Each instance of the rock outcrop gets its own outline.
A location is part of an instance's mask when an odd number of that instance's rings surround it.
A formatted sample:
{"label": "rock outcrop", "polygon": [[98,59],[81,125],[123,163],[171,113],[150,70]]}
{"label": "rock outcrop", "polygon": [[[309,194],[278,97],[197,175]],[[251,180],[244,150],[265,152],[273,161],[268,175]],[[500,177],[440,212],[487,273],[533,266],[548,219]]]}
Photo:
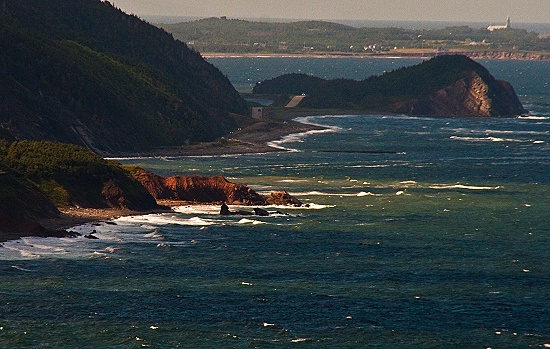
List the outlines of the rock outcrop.
{"label": "rock outcrop", "polygon": [[131,170],[133,176],[157,199],[164,199],[179,200],[197,203],[224,203],[236,205],[258,206],[271,205],[281,205],[302,206],[301,202],[286,192],[273,193],[268,196],[261,195],[246,185],[233,183],[221,176],[203,177],[205,176],[177,176],[165,178],[139,168]]}
{"label": "rock outcrop", "polygon": [[403,113],[409,115],[434,115],[457,116],[488,117],[519,115],[525,112],[513,88],[508,82],[491,79],[484,79],[479,73],[472,71],[465,77],[431,94],[410,100],[403,103],[395,103],[388,108],[395,113]]}

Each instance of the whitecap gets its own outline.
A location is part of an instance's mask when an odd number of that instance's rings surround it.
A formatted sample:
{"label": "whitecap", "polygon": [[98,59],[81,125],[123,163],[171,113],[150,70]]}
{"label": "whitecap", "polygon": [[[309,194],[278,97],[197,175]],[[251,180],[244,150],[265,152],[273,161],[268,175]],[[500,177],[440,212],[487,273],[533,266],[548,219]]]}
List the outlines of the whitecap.
{"label": "whitecap", "polygon": [[10,266],[13,268],[21,271],[28,272],[35,272],[38,270],[33,270],[25,268],[15,265],[12,265],[14,266]]}
{"label": "whitecap", "polygon": [[243,218],[236,223],[238,224],[250,224],[255,225],[264,224],[268,224],[265,222],[260,221],[256,220],[253,220],[245,218]]}
{"label": "whitecap", "polygon": [[477,142],[489,142],[487,141],[494,142],[516,142],[520,143],[527,142],[531,142],[531,140],[525,140],[508,138],[492,137],[491,136],[485,137],[477,137],[457,136],[450,136],[450,139],[462,141]]}
{"label": "whitecap", "polygon": [[429,186],[429,188],[434,189],[457,189],[478,190],[497,190],[501,188],[500,186],[493,187],[485,186],[472,186],[457,184],[450,185],[442,184],[437,184]]}
{"label": "whitecap", "polygon": [[104,250],[107,254],[108,253],[112,254],[117,252],[121,249],[113,246],[109,246],[104,249]]}
{"label": "whitecap", "polygon": [[149,238],[160,240],[160,239],[164,239],[164,237],[157,228],[152,232],[144,235],[144,237]]}
{"label": "whitecap", "polygon": [[355,195],[359,197],[368,196],[379,196],[382,194],[375,194],[371,192],[366,192],[362,191]]}
{"label": "whitecap", "polygon": [[549,120],[550,118],[550,117],[546,116],[538,116],[532,115],[530,116],[519,116],[518,119],[531,120]]}
{"label": "whitecap", "polygon": [[404,181],[401,181],[400,184],[409,185],[413,185],[417,184],[417,182],[413,180],[408,180]]}
{"label": "whitecap", "polygon": [[276,182],[287,183],[304,182],[308,182],[310,180],[304,179],[282,179],[284,180],[279,180]]}
{"label": "whitecap", "polygon": [[310,191],[308,192],[293,192],[292,195],[295,196],[327,196],[336,195],[338,194],[333,194],[317,191]]}
{"label": "whitecap", "polygon": [[125,223],[134,224],[144,222],[155,225],[166,225],[173,224],[178,225],[201,226],[216,224],[214,222],[203,219],[199,217],[193,217],[188,219],[184,219],[177,215],[172,215],[160,214],[158,215],[152,215],[134,216],[122,217],[114,221],[118,223]]}

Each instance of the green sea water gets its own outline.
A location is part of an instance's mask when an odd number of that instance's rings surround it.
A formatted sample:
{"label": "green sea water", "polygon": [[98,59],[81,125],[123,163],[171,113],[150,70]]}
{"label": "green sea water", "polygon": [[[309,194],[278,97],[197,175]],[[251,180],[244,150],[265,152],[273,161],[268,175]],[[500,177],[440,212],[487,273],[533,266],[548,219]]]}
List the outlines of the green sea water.
{"label": "green sea water", "polygon": [[[550,346],[550,238],[548,213],[550,209],[550,116],[541,102],[531,117],[508,119],[452,119],[373,116],[306,117],[300,121],[326,125],[328,131],[290,136],[276,144],[288,152],[212,157],[118,159],[122,163],[139,165],[162,175],[222,174],[232,181],[246,183],[261,192],[285,189],[309,205],[303,208],[268,207],[272,217],[219,216],[216,206],[182,206],[175,213],[121,218],[108,224],[76,226],[81,233],[96,230],[99,240],[30,238],[4,243],[0,251],[0,348],[389,348],[542,348]],[[359,154],[356,150],[385,152]]]}

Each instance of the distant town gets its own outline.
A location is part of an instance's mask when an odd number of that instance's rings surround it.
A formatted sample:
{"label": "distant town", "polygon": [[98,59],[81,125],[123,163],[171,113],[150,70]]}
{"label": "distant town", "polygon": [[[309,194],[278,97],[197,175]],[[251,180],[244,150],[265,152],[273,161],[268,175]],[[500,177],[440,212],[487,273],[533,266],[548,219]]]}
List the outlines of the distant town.
{"label": "distant town", "polygon": [[199,52],[210,54],[280,54],[355,55],[431,55],[456,52],[482,56],[497,56],[501,58],[550,59],[550,35],[514,28],[509,16],[501,25],[489,25],[483,28],[474,28],[467,26],[458,26],[435,29],[376,28],[368,27],[358,28],[336,23],[320,21],[301,21],[289,23],[260,22],[231,19],[224,16],[171,24],[158,24],[164,29]]}

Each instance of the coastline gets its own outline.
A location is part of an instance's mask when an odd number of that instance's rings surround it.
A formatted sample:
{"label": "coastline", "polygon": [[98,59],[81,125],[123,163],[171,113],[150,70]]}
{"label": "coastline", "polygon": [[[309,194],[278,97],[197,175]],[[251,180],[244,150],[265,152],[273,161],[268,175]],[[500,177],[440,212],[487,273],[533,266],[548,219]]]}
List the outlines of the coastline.
{"label": "coastline", "polygon": [[523,60],[534,61],[532,60],[546,61],[550,60],[550,52],[523,52],[519,51],[515,52],[505,51],[475,51],[453,50],[446,51],[426,50],[396,50],[385,53],[371,53],[367,54],[361,53],[331,52],[286,53],[230,53],[202,52],[201,54],[205,59],[214,58],[343,58],[358,58],[381,59],[398,59],[409,58],[428,59],[440,55],[461,54],[473,59],[502,60]]}
{"label": "coastline", "polygon": [[[266,143],[278,140],[287,135],[325,129],[319,126],[301,123],[291,119],[299,116],[312,115],[316,113],[307,111],[295,112],[284,111],[277,115],[275,121],[261,121],[241,130],[234,132],[225,141],[211,142],[182,147],[161,148],[152,150],[148,152],[109,154],[114,160],[118,157],[155,157],[204,156],[215,156],[260,153],[278,152],[283,151],[279,148],[271,147]],[[18,232],[0,233],[0,246],[4,242],[30,236],[45,237],[61,237],[65,235],[63,231],[69,231],[73,227],[86,224],[109,221],[119,217],[173,212],[172,207],[194,204],[188,202],[169,200],[156,200],[161,208],[148,211],[135,211],[127,209],[101,208],[90,208],[72,207],[60,210],[61,214],[57,217],[41,219],[35,222],[45,229],[34,233],[24,233]]]}
{"label": "coastline", "polygon": [[285,136],[292,134],[325,129],[316,125],[304,124],[291,119],[300,116],[304,113],[307,115],[314,115],[314,113],[304,112],[301,113],[288,113],[284,116],[280,115],[272,121],[266,120],[260,121],[248,127],[235,131],[222,140],[211,142],[205,142],[193,145],[174,147],[166,147],[158,148],[147,151],[133,152],[129,153],[122,152],[107,154],[106,157],[111,159],[124,158],[147,157],[181,157],[192,156],[196,157],[205,156],[215,156],[230,155],[277,152],[282,150],[269,146],[268,142],[279,140]]}

